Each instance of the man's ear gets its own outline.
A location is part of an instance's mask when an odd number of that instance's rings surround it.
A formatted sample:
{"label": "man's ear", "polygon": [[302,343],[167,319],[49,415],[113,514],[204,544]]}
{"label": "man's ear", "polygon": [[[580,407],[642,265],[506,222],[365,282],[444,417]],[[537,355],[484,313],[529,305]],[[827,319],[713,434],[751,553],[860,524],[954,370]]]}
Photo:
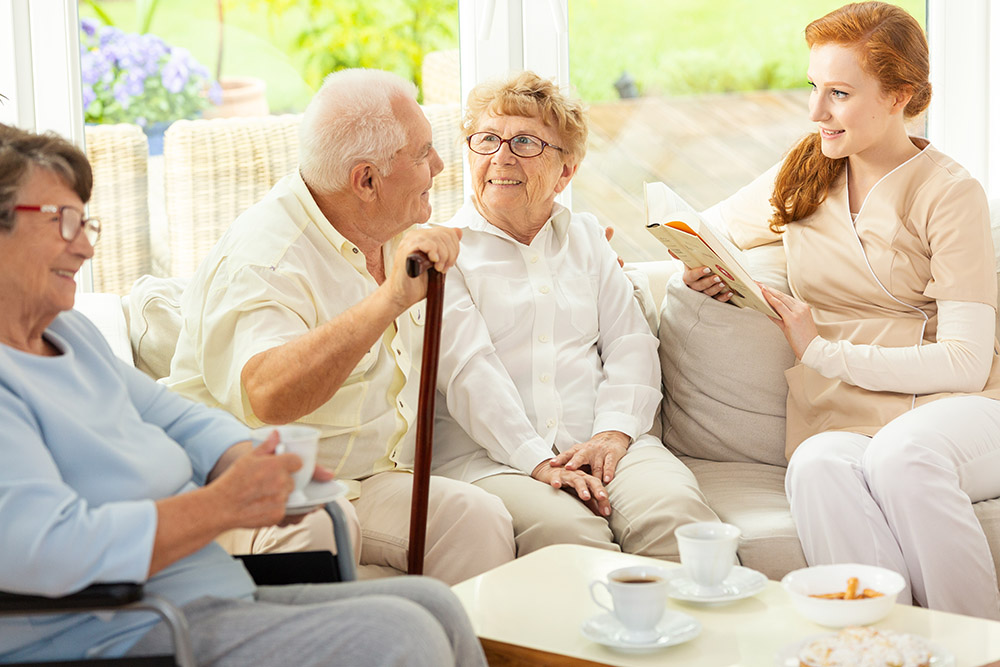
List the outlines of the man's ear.
{"label": "man's ear", "polygon": [[352,190],[359,198],[366,202],[370,202],[375,200],[377,196],[379,183],[379,171],[370,163],[363,162],[356,165],[351,169],[349,182]]}

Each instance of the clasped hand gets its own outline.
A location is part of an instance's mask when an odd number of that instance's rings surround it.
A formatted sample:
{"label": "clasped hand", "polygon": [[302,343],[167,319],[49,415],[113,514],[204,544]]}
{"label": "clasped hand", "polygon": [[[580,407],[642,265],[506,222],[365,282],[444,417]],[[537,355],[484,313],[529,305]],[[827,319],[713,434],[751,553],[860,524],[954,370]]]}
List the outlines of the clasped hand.
{"label": "clasped hand", "polygon": [[615,431],[605,431],[595,435],[586,442],[578,443],[555,457],[538,465],[531,476],[556,488],[574,492],[587,507],[596,514],[603,517],[610,516],[611,508],[607,491],[604,485],[610,483],[614,478],[618,463],[626,452],[631,438],[623,433]]}

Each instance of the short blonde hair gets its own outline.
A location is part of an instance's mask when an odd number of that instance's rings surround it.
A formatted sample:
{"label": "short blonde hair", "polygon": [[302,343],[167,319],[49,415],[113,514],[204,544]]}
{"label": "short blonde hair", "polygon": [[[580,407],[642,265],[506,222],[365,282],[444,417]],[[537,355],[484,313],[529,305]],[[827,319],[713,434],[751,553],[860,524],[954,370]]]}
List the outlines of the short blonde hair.
{"label": "short blonde hair", "polygon": [[484,115],[500,115],[538,118],[549,127],[553,127],[559,135],[560,147],[567,152],[566,162],[579,163],[585,155],[588,132],[585,109],[581,101],[563,94],[556,84],[530,71],[523,71],[506,79],[486,82],[477,85],[469,94],[466,112],[462,121],[462,128],[466,135],[476,132]]}

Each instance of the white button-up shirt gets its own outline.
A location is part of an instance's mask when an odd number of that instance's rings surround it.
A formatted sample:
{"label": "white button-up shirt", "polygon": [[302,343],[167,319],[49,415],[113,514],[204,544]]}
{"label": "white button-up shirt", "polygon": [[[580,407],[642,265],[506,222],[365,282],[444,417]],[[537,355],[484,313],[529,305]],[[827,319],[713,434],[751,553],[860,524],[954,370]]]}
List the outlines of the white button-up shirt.
{"label": "white button-up shirt", "polygon": [[524,245],[482,218],[470,202],[448,224],[464,229],[458,261],[446,278],[440,365],[435,433],[434,472],[468,482],[493,474],[518,471],[529,473],[540,463],[601,431],[618,430],[643,444],[661,445],[655,438],[643,435],[650,429],[661,398],[657,343],[633,297],[633,290],[594,215],[572,213],[560,205],[529,245]]}
{"label": "white button-up shirt", "polygon": [[[372,293],[378,286],[367,270],[364,255],[328,222],[297,172],[279,181],[263,200],[241,214],[203,262],[182,297],[183,325],[166,385],[192,399],[228,410],[250,426],[263,425],[251,408],[241,382],[242,368],[253,355],[297,338],[350,308]],[[394,468],[412,469],[420,359],[422,348],[425,301],[421,301],[401,316],[365,354],[332,399],[298,421],[321,429],[318,461],[334,470],[356,496],[361,486],[349,482]],[[382,249],[388,271],[391,266],[394,241]]]}

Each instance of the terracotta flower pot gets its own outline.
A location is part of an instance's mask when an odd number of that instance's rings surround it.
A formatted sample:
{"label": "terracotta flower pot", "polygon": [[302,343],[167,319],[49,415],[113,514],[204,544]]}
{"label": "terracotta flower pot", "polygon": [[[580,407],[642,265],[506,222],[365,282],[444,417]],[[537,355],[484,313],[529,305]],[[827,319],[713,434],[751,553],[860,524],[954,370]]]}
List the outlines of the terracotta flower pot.
{"label": "terracotta flower pot", "polygon": [[222,104],[210,107],[203,112],[203,118],[212,118],[242,116],[264,116],[269,114],[265,82],[261,79],[253,77],[222,77],[219,82],[222,89]]}

